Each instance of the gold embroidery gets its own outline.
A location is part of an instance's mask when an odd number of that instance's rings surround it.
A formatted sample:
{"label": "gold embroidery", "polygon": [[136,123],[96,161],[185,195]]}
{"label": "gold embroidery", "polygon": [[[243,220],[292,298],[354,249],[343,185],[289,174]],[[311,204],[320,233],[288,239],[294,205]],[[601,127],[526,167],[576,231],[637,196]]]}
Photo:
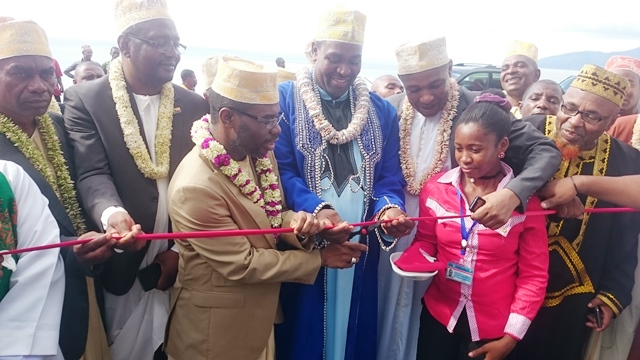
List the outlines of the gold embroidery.
{"label": "gold embroidery", "polygon": [[[549,222],[548,226],[549,246],[549,252],[558,251],[574,278],[574,283],[557,292],[547,293],[544,306],[553,306],[559,304],[565,297],[573,294],[593,292],[595,291],[578,253],[582,244],[591,213],[585,213],[579,232],[573,242],[569,242],[566,238],[560,235],[564,222],[564,218],[558,222]],[[597,176],[602,176],[606,174],[611,147],[611,138],[607,133],[599,136],[597,146],[592,150],[581,152],[577,159],[569,160],[563,160],[558,171],[552,179],[565,178],[582,173],[584,164],[593,163],[592,175]],[[545,135],[552,139],[555,135],[555,116],[547,116],[545,126]],[[595,207],[598,199],[588,196],[584,204],[587,210]]]}
{"label": "gold embroidery", "polygon": [[620,302],[610,293],[602,291],[599,294],[607,298],[615,304],[619,309],[623,309],[624,308]]}
{"label": "gold embroidery", "polygon": [[593,293],[595,289],[577,252],[567,239],[562,236],[553,236],[549,238],[549,252],[557,251],[567,265],[572,274],[574,279],[574,283],[557,292],[547,293],[544,302],[544,306],[554,306],[560,303],[565,297],[573,294],[586,293]]}
{"label": "gold embroidery", "polygon": [[603,294],[598,294],[597,297],[599,299],[603,302],[613,311],[616,316],[620,314],[619,308],[612,303],[610,299],[605,296],[601,295]]}

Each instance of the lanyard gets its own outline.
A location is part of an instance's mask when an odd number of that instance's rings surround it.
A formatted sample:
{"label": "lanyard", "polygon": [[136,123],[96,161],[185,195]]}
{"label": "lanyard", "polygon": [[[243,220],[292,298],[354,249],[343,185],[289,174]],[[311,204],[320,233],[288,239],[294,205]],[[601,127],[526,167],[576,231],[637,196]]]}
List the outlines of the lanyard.
{"label": "lanyard", "polygon": [[[460,217],[461,235],[462,237],[460,254],[464,256],[466,253],[466,249],[468,242],[469,237],[472,230],[477,224],[477,221],[474,221],[469,229],[467,231],[465,224],[465,219]],[[456,189],[457,193],[459,202],[459,209],[460,207],[459,215],[462,216],[466,215],[463,205],[463,201],[461,192],[457,187]]]}

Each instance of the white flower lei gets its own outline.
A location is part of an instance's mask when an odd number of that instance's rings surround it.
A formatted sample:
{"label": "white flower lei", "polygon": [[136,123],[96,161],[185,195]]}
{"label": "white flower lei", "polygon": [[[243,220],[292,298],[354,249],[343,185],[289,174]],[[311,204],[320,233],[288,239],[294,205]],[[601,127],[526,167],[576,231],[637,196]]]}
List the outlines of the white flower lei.
{"label": "white flower lei", "polygon": [[419,195],[422,188],[428,179],[442,170],[448,155],[452,123],[453,119],[456,115],[459,98],[458,83],[454,80],[450,78],[450,87],[447,101],[443,110],[437,131],[434,156],[430,165],[422,175],[419,182],[416,184],[416,166],[411,156],[410,148],[411,142],[411,133],[412,125],[415,115],[415,109],[406,98],[404,102],[400,122],[400,159],[402,171],[407,183],[406,190],[413,195]]}
{"label": "white flower lei", "polygon": [[297,84],[302,98],[310,116],[313,120],[315,128],[319,131],[323,140],[335,145],[341,145],[349,142],[357,138],[360,134],[366,123],[371,104],[368,86],[363,79],[357,78],[354,83],[356,94],[355,112],[352,114],[352,118],[347,128],[339,131],[336,130],[326,118],[322,111],[321,99],[315,88],[317,86],[312,79],[310,70],[306,68],[297,73]]}
{"label": "white flower lei", "polygon": [[161,90],[157,129],[155,137],[155,146],[156,164],[152,162],[149,152],[142,138],[138,123],[132,108],[122,66],[122,62],[120,58],[112,61],[109,69],[108,78],[112,91],[116,109],[126,145],[138,168],[145,177],[152,179],[160,179],[168,176],[170,165],[170,146],[172,133],[174,100],[174,92],[171,82],[164,84]]}
{"label": "white flower lei", "polygon": [[241,191],[246,196],[255,204],[264,210],[270,222],[271,228],[280,228],[282,225],[282,217],[281,194],[278,184],[278,180],[273,170],[272,164],[270,160],[267,156],[256,160],[256,170],[258,174],[261,190],[247,174],[243,172],[238,162],[232,159],[225,150],[224,146],[215,140],[209,129],[210,122],[206,116],[201,119],[194,122],[191,131],[191,136],[193,141],[200,149],[203,155],[215,165],[220,168],[221,172],[229,178]]}

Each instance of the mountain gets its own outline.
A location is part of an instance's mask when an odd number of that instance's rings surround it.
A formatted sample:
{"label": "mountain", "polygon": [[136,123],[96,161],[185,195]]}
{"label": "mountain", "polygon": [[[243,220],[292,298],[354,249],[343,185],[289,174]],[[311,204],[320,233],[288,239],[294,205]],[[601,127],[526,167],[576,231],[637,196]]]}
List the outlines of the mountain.
{"label": "mountain", "polygon": [[607,60],[614,55],[622,55],[629,56],[640,59],[640,48],[631,49],[631,50],[607,53],[590,51],[575,52],[539,59],[538,65],[541,68],[562,69],[579,71],[584,64],[593,64],[603,67]]}

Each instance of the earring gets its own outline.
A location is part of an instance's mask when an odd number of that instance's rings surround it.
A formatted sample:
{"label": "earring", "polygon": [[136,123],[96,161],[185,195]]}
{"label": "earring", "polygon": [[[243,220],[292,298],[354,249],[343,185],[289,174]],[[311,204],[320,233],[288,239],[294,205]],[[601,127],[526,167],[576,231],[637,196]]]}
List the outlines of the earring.
{"label": "earring", "polygon": [[499,158],[501,159],[505,157],[505,153],[504,152],[500,152],[498,155]]}

